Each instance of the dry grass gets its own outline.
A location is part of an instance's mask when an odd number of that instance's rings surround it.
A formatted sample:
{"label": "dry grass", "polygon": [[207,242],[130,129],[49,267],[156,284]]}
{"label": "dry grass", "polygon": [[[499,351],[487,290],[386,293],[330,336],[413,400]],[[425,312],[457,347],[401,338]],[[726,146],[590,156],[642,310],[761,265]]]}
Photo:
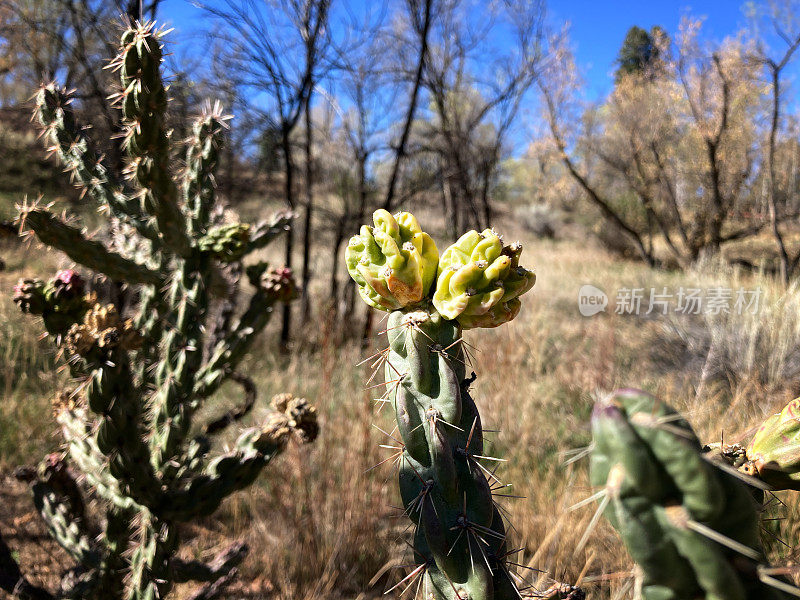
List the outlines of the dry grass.
{"label": "dry grass", "polygon": [[[685,411],[703,439],[714,440],[724,431],[726,440],[744,436],[751,425],[790,398],[798,386],[795,352],[798,339],[795,295],[783,296],[768,277],[708,269],[687,274],[651,270],[638,263],[619,261],[584,240],[544,241],[529,239],[506,220],[526,244],[526,263],[535,265],[539,279],[517,320],[497,330],[467,332],[468,341],[479,348],[473,366],[479,377],[473,388],[488,433],[487,453],[507,459],[498,474],[521,497],[504,502],[512,517],[511,545],[522,548],[517,561],[571,582],[582,578],[594,598],[626,598],[630,562],[614,531],[602,520],[581,552],[575,550],[594,511],[593,505],[569,513],[569,507],[590,495],[585,460],[565,465],[566,453],[590,444],[588,424],[593,395],[627,384],[650,390]],[[188,554],[205,558],[230,538],[243,538],[253,548],[235,597],[299,598],[375,598],[405,575],[401,565],[408,561],[408,523],[401,513],[392,469],[389,463],[370,470],[390,452],[377,447],[386,437],[373,424],[389,432],[393,425],[389,409],[377,412],[372,399],[375,390],[363,390],[369,367],[353,366],[374,350],[330,346],[323,326],[312,329],[291,359],[272,355],[272,331],[246,366],[258,383],[262,400],[282,389],[314,399],[322,414],[323,434],[312,447],[294,448],[273,465],[257,485],[227,501],[217,516],[192,525]],[[4,470],[19,462],[35,460],[39,452],[55,443],[41,417],[55,377],[51,375],[52,358],[33,341],[32,329],[19,320],[6,300],[1,300],[0,315],[6,361],[1,376],[12,381],[1,409],[0,464]],[[766,312],[757,318],[696,322],[613,314],[613,295],[622,287],[707,286],[713,280],[731,286],[762,286],[767,293]],[[583,283],[592,283],[611,295],[611,310],[588,319],[578,315],[576,294]],[[704,379],[703,340],[720,344],[718,377]],[[800,531],[784,522],[779,535],[795,547]],[[782,494],[788,514],[797,518],[800,507],[794,493]],[[234,401],[239,391],[233,386],[221,389],[215,402]],[[19,259],[0,280],[4,287],[19,274]],[[683,338],[665,335],[667,327],[682,327]],[[776,543],[774,558],[785,559],[790,552]],[[325,257],[315,271],[325,273]]]}

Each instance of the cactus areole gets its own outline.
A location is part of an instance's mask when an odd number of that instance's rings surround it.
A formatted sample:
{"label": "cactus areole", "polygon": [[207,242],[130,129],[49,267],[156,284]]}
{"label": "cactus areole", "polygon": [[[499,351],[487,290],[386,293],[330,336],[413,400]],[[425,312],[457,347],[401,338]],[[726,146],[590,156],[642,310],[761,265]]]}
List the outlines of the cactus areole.
{"label": "cactus areole", "polygon": [[493,499],[493,492],[504,486],[484,464],[483,432],[478,409],[470,394],[466,370],[467,357],[462,342],[463,328],[495,327],[514,318],[520,309],[518,297],[533,286],[535,274],[519,266],[520,245],[504,246],[495,231],[470,231],[440,256],[433,241],[409,212],[392,215],[381,209],[374,214],[374,227],[365,226],[351,239],[346,252],[347,269],[359,287],[360,296],[372,307],[389,312],[387,328],[389,346],[383,354],[388,401],[393,404],[402,446],[399,462],[399,486],[406,514],[416,524],[413,545],[416,567],[404,582],[419,585],[426,598],[465,600],[509,599],[520,597],[509,566],[505,524]]}

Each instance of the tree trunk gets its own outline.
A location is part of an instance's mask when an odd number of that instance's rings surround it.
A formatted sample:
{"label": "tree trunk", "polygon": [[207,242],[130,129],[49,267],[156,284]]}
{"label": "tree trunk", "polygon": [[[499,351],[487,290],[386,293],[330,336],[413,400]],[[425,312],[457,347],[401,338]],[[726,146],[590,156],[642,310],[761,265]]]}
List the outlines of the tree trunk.
{"label": "tree trunk", "polygon": [[[282,131],[282,147],[284,155],[285,177],[285,190],[286,202],[290,210],[295,210],[294,190],[293,190],[294,168],[291,151],[290,130],[284,127]],[[284,303],[282,311],[282,319],[280,339],[280,348],[282,352],[288,352],[290,338],[291,336],[291,322],[292,318],[291,303]],[[293,262],[292,258],[294,242],[294,228],[292,225],[285,234],[285,266],[291,268]]]}
{"label": "tree trunk", "polygon": [[788,285],[790,276],[790,262],[782,234],[779,230],[776,199],[777,190],[775,157],[776,151],[776,138],[780,120],[779,75],[779,70],[776,65],[771,65],[772,85],[772,107],[768,149],[768,165],[770,184],[768,199],[769,214],[772,233],[778,246],[780,259],[780,274],[784,284]]}
{"label": "tree trunk", "polygon": [[428,50],[428,41],[430,26],[433,0],[425,0],[425,6],[422,27],[420,34],[420,50],[408,108],[400,141],[396,149],[395,159],[383,208],[390,211],[393,203],[401,162],[405,154],[406,147],[416,111]]}
{"label": "tree trunk", "polygon": [[311,275],[310,262],[312,239],[313,188],[312,121],[310,110],[312,94],[310,90],[306,99],[305,112],[305,123],[306,127],[305,146],[305,171],[306,205],[304,220],[304,239],[303,243],[302,286],[301,310],[303,322],[308,322],[310,318],[310,283]]}

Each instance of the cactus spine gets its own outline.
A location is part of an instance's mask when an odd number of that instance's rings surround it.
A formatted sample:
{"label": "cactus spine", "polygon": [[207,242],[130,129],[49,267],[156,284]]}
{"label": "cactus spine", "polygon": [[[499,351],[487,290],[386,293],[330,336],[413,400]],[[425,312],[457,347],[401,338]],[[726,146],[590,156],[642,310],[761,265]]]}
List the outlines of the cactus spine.
{"label": "cactus spine", "polygon": [[[104,166],[75,120],[68,95],[54,84],[44,85],[38,93],[36,114],[51,147],[84,190],[123,225],[130,243],[114,250],[39,205],[22,207],[21,226],[87,269],[135,289],[139,304],[129,317],[87,292],[84,280],[73,270],[61,271],[50,281],[24,280],[15,287],[14,300],[24,312],[42,316],[45,328],[63,352],[78,388],[59,399],[54,408],[65,439],[70,469],[61,457],[48,459],[38,471],[29,472],[36,505],[52,534],[78,564],[64,574],[60,591],[43,597],[149,600],[167,597],[175,581],[197,580],[216,590],[231,578],[247,549],[239,543],[212,565],[182,562],[174,558],[180,543],[179,524],[213,512],[228,495],[251,484],[293,436],[311,442],[317,433],[315,409],[301,399],[278,395],[264,424],[244,431],[231,451],[214,456],[208,436],[191,436],[194,413],[229,377],[242,381],[235,369],[268,321],[276,303],[289,301],[296,295],[290,272],[259,263],[249,268],[253,290],[247,308],[238,318],[213,323],[214,290],[233,261],[241,272],[240,260],[286,231],[291,215],[280,215],[270,222],[257,225],[217,223],[212,217],[215,200],[214,175],[226,120],[219,106],[208,107],[195,123],[186,154],[186,169],[180,174],[170,172],[172,149],[164,123],[168,100],[160,71],[162,57],[161,35],[149,24],[129,28],[122,37],[120,54],[112,64],[119,70],[122,89],[118,97],[126,130],[123,144],[130,162],[117,179]],[[100,530],[91,530],[72,471],[78,471],[105,509]],[[218,421],[228,425],[248,412],[251,402]],[[238,294],[238,277],[228,282],[228,293]],[[17,582],[26,582],[18,568]]]}
{"label": "cactus spine", "polygon": [[[350,241],[346,255],[348,270],[358,285],[361,297],[372,307],[390,312],[387,328],[389,347],[381,354],[385,360],[385,378],[402,442],[399,458],[399,485],[406,513],[416,526],[413,548],[417,566],[408,578],[425,592],[425,597],[450,600],[519,598],[519,593],[508,567],[505,524],[491,496],[495,476],[478,462],[483,458],[483,434],[479,412],[468,390],[471,380],[465,377],[466,357],[462,342],[462,324],[457,318],[468,306],[471,310],[467,326],[498,325],[498,320],[476,318],[490,313],[497,302],[469,303],[473,282],[485,289],[498,289],[497,299],[503,296],[502,287],[510,269],[492,269],[492,260],[503,254],[502,243],[488,261],[484,255],[485,235],[474,231],[459,253],[464,268],[460,286],[447,287],[456,269],[447,268],[444,280],[435,245],[409,212],[392,215],[381,209],[374,216],[375,227],[364,226]],[[447,288],[446,293],[455,309],[446,319],[434,304],[439,285]],[[530,283],[524,291],[517,287],[515,297],[533,286],[533,274],[514,264],[514,274]],[[433,277],[440,266],[438,283]]]}
{"label": "cactus spine", "polygon": [[592,419],[594,443],[591,458],[591,478],[593,485],[604,487],[605,515],[619,533],[638,567],[636,597],[645,600],[781,600],[789,596],[762,581],[760,566],[764,559],[759,533],[759,504],[754,497],[756,490],[722,468],[721,456],[703,455],[701,445],[690,425],[667,405],[639,390],[621,390],[596,403]]}

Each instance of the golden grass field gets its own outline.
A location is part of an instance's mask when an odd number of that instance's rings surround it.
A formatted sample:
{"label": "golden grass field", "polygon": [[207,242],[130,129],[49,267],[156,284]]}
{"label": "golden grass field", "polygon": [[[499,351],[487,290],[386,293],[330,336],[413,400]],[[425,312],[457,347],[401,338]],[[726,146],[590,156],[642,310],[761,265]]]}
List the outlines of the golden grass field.
{"label": "golden grass field", "polygon": [[[495,330],[468,331],[466,340],[475,347],[473,368],[479,376],[472,389],[488,433],[487,453],[505,459],[496,474],[520,497],[502,502],[511,516],[510,546],[522,548],[516,562],[543,571],[526,574],[536,584],[549,576],[584,586],[591,598],[631,598],[631,564],[614,531],[601,519],[580,552],[577,547],[596,510],[594,503],[574,511],[568,509],[593,493],[587,482],[587,459],[566,464],[570,452],[590,444],[589,421],[594,396],[624,385],[645,388],[684,411],[702,439],[709,441],[744,439],[751,426],[798,394],[800,372],[798,302],[793,289],[787,294],[767,276],[737,272],[712,262],[687,273],[661,271],[613,257],[576,229],[558,241],[538,240],[515,228],[513,215],[507,215],[496,228],[524,242],[523,263],[536,269],[538,280],[515,322]],[[188,526],[185,553],[208,558],[230,539],[244,539],[252,548],[231,598],[370,598],[379,596],[407,573],[409,522],[402,513],[390,463],[369,470],[392,453],[379,447],[393,427],[390,407],[379,411],[373,400],[381,391],[364,389],[370,366],[354,366],[385,342],[376,336],[372,349],[363,350],[355,344],[335,348],[329,340],[330,323],[312,323],[299,338],[296,351],[290,358],[273,354],[274,325],[247,362],[246,370],[258,383],[262,408],[271,394],[287,390],[316,402],[322,417],[322,435],[311,447],[293,447],[271,465],[256,485],[227,501],[215,516]],[[48,404],[64,375],[55,373],[56,360],[48,342],[37,342],[38,324],[20,315],[10,301],[11,286],[20,276],[40,274],[61,264],[59,256],[34,248],[8,246],[2,252],[7,267],[0,275],[0,374],[0,470],[4,483],[0,524],[33,579],[50,577],[48,565],[64,560],[43,537],[23,488],[7,477],[16,465],[33,463],[59,445]],[[635,316],[614,314],[614,296],[620,288],[682,287],[761,288],[761,312],[754,316]],[[783,504],[770,515],[790,518],[771,522],[765,535],[774,561],[793,562],[800,504],[795,493],[780,493]],[[578,288],[588,282],[610,293],[608,311],[587,319],[577,309]],[[215,404],[238,399],[238,388],[225,386],[207,409],[213,415]],[[259,420],[258,407],[248,419]],[[776,534],[788,547],[771,539]],[[320,261],[316,273],[328,267]]]}

